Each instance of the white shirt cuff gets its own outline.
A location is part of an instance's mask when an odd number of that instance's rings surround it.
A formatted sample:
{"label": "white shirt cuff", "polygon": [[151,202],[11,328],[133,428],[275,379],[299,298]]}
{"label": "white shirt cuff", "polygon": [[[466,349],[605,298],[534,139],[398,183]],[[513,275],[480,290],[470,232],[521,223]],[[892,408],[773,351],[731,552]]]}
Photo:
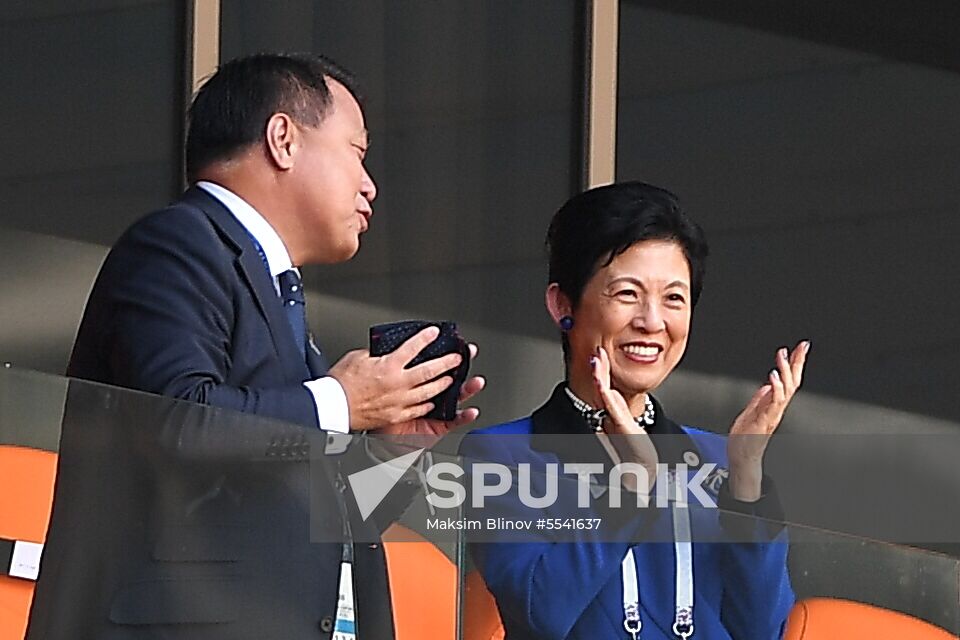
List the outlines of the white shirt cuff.
{"label": "white shirt cuff", "polygon": [[329,376],[303,382],[304,386],[310,391],[315,402],[320,429],[330,432],[349,433],[349,410],[346,395],[340,383],[334,378]]}

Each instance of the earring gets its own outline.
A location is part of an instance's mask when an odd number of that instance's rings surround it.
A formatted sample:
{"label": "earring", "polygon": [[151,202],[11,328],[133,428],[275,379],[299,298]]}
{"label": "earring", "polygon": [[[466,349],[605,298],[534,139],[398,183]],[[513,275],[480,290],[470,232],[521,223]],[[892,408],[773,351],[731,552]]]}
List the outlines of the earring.
{"label": "earring", "polygon": [[559,326],[562,331],[567,332],[571,330],[574,325],[574,321],[572,317],[568,315],[565,315],[560,318],[559,322]]}

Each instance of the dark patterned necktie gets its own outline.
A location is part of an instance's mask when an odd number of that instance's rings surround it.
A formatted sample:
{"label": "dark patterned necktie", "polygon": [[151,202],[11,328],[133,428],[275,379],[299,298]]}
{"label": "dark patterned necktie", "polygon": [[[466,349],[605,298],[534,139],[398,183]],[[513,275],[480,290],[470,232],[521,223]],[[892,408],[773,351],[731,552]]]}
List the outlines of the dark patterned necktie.
{"label": "dark patterned necktie", "polygon": [[306,331],[305,298],[301,279],[296,270],[291,269],[279,274],[278,280],[282,302],[293,332],[300,354],[305,357],[306,344],[307,336]]}

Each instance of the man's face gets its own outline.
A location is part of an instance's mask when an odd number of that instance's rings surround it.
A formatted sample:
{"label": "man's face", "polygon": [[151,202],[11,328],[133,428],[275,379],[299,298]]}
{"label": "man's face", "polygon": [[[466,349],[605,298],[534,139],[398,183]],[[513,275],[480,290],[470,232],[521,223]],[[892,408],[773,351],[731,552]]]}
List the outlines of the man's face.
{"label": "man's face", "polygon": [[363,114],[356,100],[342,84],[327,78],[332,97],[331,110],[318,127],[299,126],[301,145],[293,171],[296,207],[301,237],[306,239],[304,263],[335,263],[350,260],[359,249],[359,235],[367,230],[372,212],[371,204],[376,195],[376,186],[363,165],[368,143]]}

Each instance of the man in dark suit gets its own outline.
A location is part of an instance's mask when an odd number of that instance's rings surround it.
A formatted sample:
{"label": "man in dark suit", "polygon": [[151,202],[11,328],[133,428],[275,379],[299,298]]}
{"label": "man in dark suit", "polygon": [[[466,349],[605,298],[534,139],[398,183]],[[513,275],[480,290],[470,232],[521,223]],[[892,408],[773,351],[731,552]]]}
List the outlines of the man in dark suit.
{"label": "man in dark suit", "polygon": [[[476,419],[477,409],[464,409],[452,424],[427,420],[431,399],[453,382],[447,372],[461,361],[456,353],[406,369],[408,362],[437,335],[435,328],[422,331],[389,356],[373,357],[365,350],[352,351],[330,367],[306,327],[300,265],[349,261],[369,225],[377,187],[363,166],[368,136],[349,73],[323,57],[260,54],[224,64],[198,92],[191,107],[186,153],[190,189],[177,202],[136,222],[112,248],[90,296],[68,369],[71,377],[127,387],[302,425],[300,434],[283,425],[261,424],[234,431],[241,442],[293,444],[297,459],[320,432],[438,433]],[[310,544],[310,521],[303,506],[310,475],[302,463],[256,470],[216,455],[232,437],[224,422],[208,433],[210,416],[185,421],[178,413],[140,406],[128,397],[117,407],[101,407],[96,429],[98,391],[79,384],[68,401],[63,437],[54,512],[31,621],[29,638],[328,638],[340,620],[336,602],[344,598],[343,557],[352,554],[358,638],[370,640],[393,636],[382,549],[377,545]],[[347,498],[329,482],[311,486],[311,503],[324,505],[324,528],[339,529]],[[98,474],[94,458],[113,467],[111,500],[92,500]],[[462,400],[482,389],[483,379],[472,378],[463,386]],[[203,441],[202,456],[184,443]]]}

